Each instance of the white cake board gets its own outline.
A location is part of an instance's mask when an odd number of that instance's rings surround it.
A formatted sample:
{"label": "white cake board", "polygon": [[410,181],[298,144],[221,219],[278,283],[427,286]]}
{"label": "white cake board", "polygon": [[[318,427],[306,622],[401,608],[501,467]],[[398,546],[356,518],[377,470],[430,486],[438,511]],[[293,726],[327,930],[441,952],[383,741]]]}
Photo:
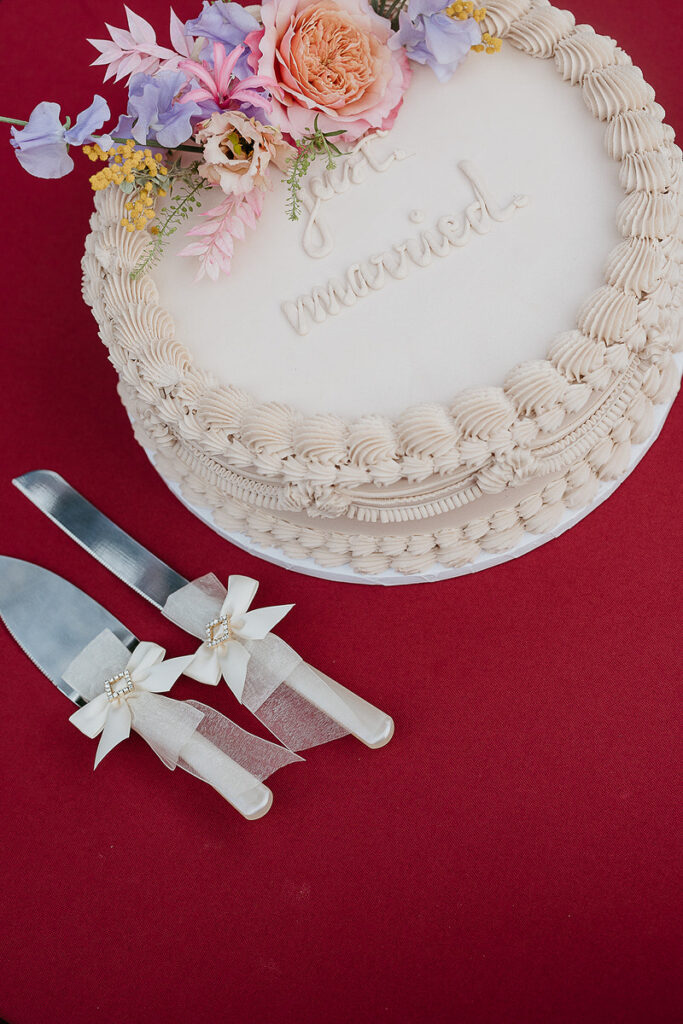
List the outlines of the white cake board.
{"label": "white cake board", "polygon": [[[617,480],[602,483],[593,502],[579,511],[566,510],[561,520],[553,530],[541,535],[526,535],[523,540],[505,552],[496,554],[482,553],[464,567],[452,568],[435,563],[430,569],[418,574],[407,575],[391,570],[375,575],[362,574],[347,566],[328,568],[320,566],[312,559],[291,559],[276,547],[264,547],[254,542],[245,534],[223,530],[215,524],[210,509],[195,507],[184,499],[177,484],[162,477],[169,488],[186,508],[224,539],[253,555],[292,571],[336,582],[387,586],[429,583],[474,573],[517,558],[554,539],[578,523],[604,502],[633,471],[659,435],[674,401],[656,408],[655,426],[649,438],[641,444],[633,446],[631,461],[625,473]],[[683,369],[683,354],[675,357],[679,370]],[[154,454],[147,450],[147,454],[154,465]]]}

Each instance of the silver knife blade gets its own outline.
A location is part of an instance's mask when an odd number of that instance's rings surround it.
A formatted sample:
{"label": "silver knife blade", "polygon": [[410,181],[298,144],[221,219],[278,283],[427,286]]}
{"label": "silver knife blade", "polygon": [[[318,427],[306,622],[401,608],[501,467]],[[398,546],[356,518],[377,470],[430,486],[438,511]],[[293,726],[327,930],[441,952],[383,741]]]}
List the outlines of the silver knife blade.
{"label": "silver knife blade", "polygon": [[170,594],[186,585],[188,581],[160,560],[127,534],[76,491],[56,472],[49,470],[35,470],[13,479],[14,485],[77,543],[134,590],[161,610]]}
{"label": "silver knife blade", "polygon": [[85,703],[81,695],[62,679],[63,673],[76,656],[104,629],[109,629],[132,651],[137,644],[137,638],[110,613],[92,598],[61,577],[35,564],[0,554],[0,616],[13,638],[34,663],[62,693],[79,706]]}

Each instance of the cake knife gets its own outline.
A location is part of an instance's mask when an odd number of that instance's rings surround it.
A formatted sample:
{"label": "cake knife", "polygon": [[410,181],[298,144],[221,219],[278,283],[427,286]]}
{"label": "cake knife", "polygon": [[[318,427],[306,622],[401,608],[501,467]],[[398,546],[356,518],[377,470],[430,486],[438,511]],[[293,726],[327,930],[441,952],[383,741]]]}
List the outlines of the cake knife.
{"label": "cake knife", "polygon": [[[162,612],[170,597],[189,585],[189,581],[173,570],[117,526],[53,470],[35,470],[12,480],[16,487],[57,525],[102,564]],[[316,739],[311,744],[297,723],[284,733],[276,728],[261,710],[250,709],[277,736],[292,749],[300,749],[349,733],[372,749],[382,747],[393,737],[394,721],[386,714],[318,670],[301,662],[306,671],[293,673],[286,681],[298,701],[302,698],[338,727],[336,732],[326,729],[324,739]],[[278,641],[280,651],[298,658],[285,643],[271,635],[269,639]]]}
{"label": "cake knife", "polygon": [[[277,745],[250,735],[214,710],[194,701],[178,701],[160,695],[171,687],[189,659],[179,658],[161,663],[154,684],[141,671],[142,683],[131,666],[132,679],[122,666],[135,660],[134,652],[158,653],[163,660],[164,651],[155,645],[143,643],[101,605],[66,580],[33,563],[0,555],[0,618],[23,651],[64,695],[81,710],[70,718],[87,736],[106,735],[109,711],[128,716],[128,724],[147,741],[168,767],[178,766],[208,783],[248,820],[262,817],[272,805],[272,792],[260,781],[279,767],[301,758]],[[131,714],[122,704],[130,705],[126,697],[136,691],[137,710]],[[86,727],[76,720],[86,707],[91,711]],[[223,749],[225,736],[240,764]],[[269,768],[254,776],[256,762]],[[105,725],[95,720],[100,714]]]}

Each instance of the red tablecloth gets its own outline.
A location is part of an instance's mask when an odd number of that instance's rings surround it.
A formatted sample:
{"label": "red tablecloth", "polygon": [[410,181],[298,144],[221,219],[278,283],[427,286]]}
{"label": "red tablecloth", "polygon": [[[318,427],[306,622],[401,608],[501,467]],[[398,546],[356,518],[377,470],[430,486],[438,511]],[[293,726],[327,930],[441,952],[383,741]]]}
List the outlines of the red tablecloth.
{"label": "red tablecloth", "polygon": [[[304,656],[395,715],[396,739],[376,753],[348,738],[310,752],[308,760],[273,777],[274,809],[259,823],[246,823],[210,790],[183,772],[171,775],[135,736],[92,773],[94,745],[67,722],[72,707],[32,666],[0,627],[2,750],[0,902],[0,1012],[11,1024],[181,1022],[192,1024],[342,1024],[371,1022],[497,1024],[667,1024],[677,1018],[674,686],[680,675],[680,478],[676,434],[683,409],[675,407],[654,449],[616,494],[577,528],[519,561],[439,585],[385,589],[327,583],[275,568],[225,544],[173,500],[135,443],[115,392],[115,377],[79,293],[79,262],[91,204],[86,165],[56,184],[29,179],[2,149],[4,245],[0,498],[3,552],[41,563],[83,587],[140,633],[185,654],[187,638],[56,530],[9,485],[12,476],[36,467],[54,467],[125,528],[187,576],[235,571],[259,577],[263,603],[297,602],[280,631]],[[70,114],[84,107],[102,82],[84,38],[103,36],[103,21],[123,24],[122,5],[81,0],[0,4],[2,113],[24,117],[40,99],[58,99]],[[663,0],[638,10],[620,0],[570,0],[578,19],[615,36],[644,68],[673,124],[680,122],[680,0]],[[157,0],[132,5],[156,24],[165,42],[167,4]],[[183,680],[174,693],[205,700],[206,689]],[[218,709],[233,714],[235,706],[225,687],[214,693]],[[178,14],[188,18],[199,4],[176,0]],[[120,89],[104,87],[115,106]]]}

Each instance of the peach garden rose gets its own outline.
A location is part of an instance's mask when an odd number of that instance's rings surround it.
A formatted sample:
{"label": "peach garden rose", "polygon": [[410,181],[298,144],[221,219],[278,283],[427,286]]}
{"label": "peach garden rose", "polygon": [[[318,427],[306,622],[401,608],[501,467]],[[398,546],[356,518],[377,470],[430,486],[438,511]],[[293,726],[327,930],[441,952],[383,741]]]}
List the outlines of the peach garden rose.
{"label": "peach garden rose", "polygon": [[395,120],[411,75],[404,48],[390,49],[388,43],[393,34],[389,21],[377,15],[366,0],[265,0],[260,11],[264,28],[260,44],[259,74],[276,79],[283,93],[273,100],[272,121],[295,139],[312,131],[317,116],[320,131],[344,130],[346,141],[354,141],[371,129],[389,129]]}

